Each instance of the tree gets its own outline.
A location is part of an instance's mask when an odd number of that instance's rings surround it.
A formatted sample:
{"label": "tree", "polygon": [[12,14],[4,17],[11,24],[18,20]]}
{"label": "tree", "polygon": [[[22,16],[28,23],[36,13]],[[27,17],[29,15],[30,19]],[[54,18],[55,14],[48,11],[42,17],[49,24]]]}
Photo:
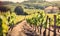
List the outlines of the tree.
{"label": "tree", "polygon": [[21,6],[17,6],[14,11],[17,15],[23,15],[24,13],[22,12],[24,12],[22,7]]}

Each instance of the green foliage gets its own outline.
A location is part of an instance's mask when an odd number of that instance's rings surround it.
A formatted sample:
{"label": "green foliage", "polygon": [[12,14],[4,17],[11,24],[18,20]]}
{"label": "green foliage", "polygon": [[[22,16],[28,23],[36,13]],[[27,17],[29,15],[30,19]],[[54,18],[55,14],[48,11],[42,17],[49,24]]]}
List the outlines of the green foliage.
{"label": "green foliage", "polygon": [[0,36],[2,36],[2,19],[0,17]]}
{"label": "green foliage", "polygon": [[[45,29],[48,25],[49,23],[45,20],[47,20],[47,16],[49,16],[51,23],[50,21],[50,25],[54,26],[54,15],[50,14],[49,15],[45,14],[42,10],[41,12],[36,12],[33,16],[32,18],[27,18],[27,22],[34,25],[38,26],[42,24],[43,24],[43,26]],[[56,21],[57,19],[56,23],[56,26],[60,26],[60,14],[55,15],[57,16],[56,19],[57,17]]]}
{"label": "green foliage", "polygon": [[28,18],[27,21],[28,23],[38,26],[42,23],[43,23],[45,16],[44,12],[43,11],[41,12],[35,13],[32,18]]}
{"label": "green foliage", "polygon": [[[8,33],[9,26],[8,25],[12,25],[13,22],[14,24],[14,18],[15,20],[16,14],[15,13],[11,13],[7,12],[8,13],[4,13],[0,15],[0,36],[6,36],[7,31]],[[10,27],[11,27],[12,26],[10,26]]]}
{"label": "green foliage", "polygon": [[57,23],[56,21],[57,24],[55,25],[60,26],[60,14],[57,14]]}
{"label": "green foliage", "polygon": [[0,27],[2,24],[2,19],[0,17]]}

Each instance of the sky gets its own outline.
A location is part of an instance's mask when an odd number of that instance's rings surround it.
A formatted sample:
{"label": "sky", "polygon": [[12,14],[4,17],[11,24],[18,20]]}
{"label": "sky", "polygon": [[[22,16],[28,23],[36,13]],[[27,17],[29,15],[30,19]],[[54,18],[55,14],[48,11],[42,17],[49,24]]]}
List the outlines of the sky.
{"label": "sky", "polygon": [[7,1],[18,2],[22,2],[27,0],[0,0],[1,1]]}
{"label": "sky", "polygon": [[[22,2],[27,0],[0,0],[1,1],[7,1],[18,2]],[[60,1],[60,0],[45,0],[48,1]]]}

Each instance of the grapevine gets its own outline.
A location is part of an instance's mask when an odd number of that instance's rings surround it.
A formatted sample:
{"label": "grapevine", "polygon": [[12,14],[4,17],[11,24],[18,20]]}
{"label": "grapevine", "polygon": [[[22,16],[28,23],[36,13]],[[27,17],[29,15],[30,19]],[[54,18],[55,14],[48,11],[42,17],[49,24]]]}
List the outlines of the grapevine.
{"label": "grapevine", "polygon": [[[0,36],[6,36],[7,32],[8,34],[9,27],[11,27],[12,25],[13,22],[14,24],[14,18],[15,20],[16,14],[15,13],[11,13],[11,15],[8,11],[7,13],[4,13],[0,15]],[[10,25],[11,26],[9,26],[9,25]]]}
{"label": "grapevine", "polygon": [[39,26],[42,22],[43,24],[44,18],[45,20],[45,15],[43,11],[41,12],[35,13],[33,17],[31,19],[27,19],[27,22],[34,25]]}

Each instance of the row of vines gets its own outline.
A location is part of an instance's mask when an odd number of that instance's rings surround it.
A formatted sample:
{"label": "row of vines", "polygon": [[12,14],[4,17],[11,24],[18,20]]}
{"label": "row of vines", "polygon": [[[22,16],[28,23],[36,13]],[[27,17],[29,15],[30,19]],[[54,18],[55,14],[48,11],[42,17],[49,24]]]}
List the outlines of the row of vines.
{"label": "row of vines", "polygon": [[[34,16],[32,18],[28,18],[26,19],[29,24],[32,25],[37,26],[41,26],[41,23],[45,29],[45,27],[50,27],[46,25],[49,25],[49,21],[48,23],[46,22],[47,18],[47,15],[49,19],[50,17],[50,25],[53,26],[54,24],[54,15],[56,14],[46,14],[43,10],[42,12],[38,12],[33,14],[32,16]],[[58,13],[55,15],[57,16],[56,19],[56,26],[60,26],[60,14]]]}
{"label": "row of vines", "polygon": [[[0,14],[0,36],[6,36],[7,33],[8,33],[9,28],[10,28],[15,25],[16,23],[20,21],[20,18],[21,20],[24,19],[24,17],[25,17],[26,20],[27,20],[27,21],[30,25],[34,25],[34,26],[40,26],[42,23],[44,27],[47,27],[47,22],[46,22],[46,19],[47,19],[46,17],[47,17],[47,14],[46,15],[44,11],[40,11],[40,12],[35,12],[32,14],[26,16],[21,16],[20,14],[19,16],[14,13],[9,13],[8,11],[7,13],[2,13]],[[56,15],[57,17],[56,17],[57,19],[56,20],[58,21],[56,22],[57,24],[56,24],[57,26],[60,26],[60,14],[58,14]],[[53,21],[52,21],[54,19],[52,16],[50,24],[51,23],[51,25],[55,25],[52,23]],[[21,18],[23,18],[21,19]]]}
{"label": "row of vines", "polygon": [[8,12],[6,13],[1,13],[0,16],[0,36],[6,36],[7,33],[9,29],[13,24],[14,26],[14,22],[16,15],[17,14]]}

